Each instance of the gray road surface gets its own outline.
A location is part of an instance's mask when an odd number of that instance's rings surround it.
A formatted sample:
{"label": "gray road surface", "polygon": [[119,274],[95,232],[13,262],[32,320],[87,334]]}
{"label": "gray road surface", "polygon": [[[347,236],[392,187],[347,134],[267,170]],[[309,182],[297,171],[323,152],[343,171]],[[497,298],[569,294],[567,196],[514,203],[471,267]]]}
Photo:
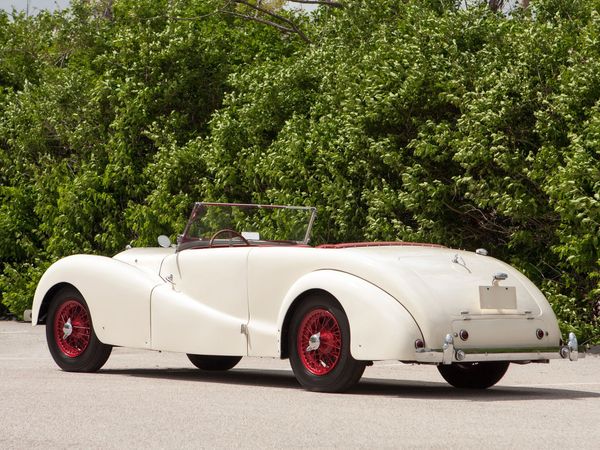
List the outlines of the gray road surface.
{"label": "gray road surface", "polygon": [[482,448],[600,448],[600,356],[588,357],[575,363],[555,360],[546,365],[512,365],[504,379],[493,389],[477,392],[455,390],[443,381],[434,367],[406,365],[392,362],[375,364],[367,369],[359,385],[347,394],[323,394],[304,391],[298,386],[286,361],[246,358],[234,370],[220,374],[205,374],[193,368],[184,355],[123,349],[115,349],[104,369],[96,374],[78,374],[62,372],[55,366],[46,347],[44,328],[16,322],[0,322],[0,449],[61,448],[267,448]]}

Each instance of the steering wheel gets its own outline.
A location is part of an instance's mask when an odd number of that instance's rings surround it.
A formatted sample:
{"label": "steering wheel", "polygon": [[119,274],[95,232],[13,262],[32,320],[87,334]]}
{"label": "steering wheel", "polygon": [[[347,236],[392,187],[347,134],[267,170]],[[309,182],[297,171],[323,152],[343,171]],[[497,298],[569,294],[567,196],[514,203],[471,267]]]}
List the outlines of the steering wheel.
{"label": "steering wheel", "polygon": [[243,235],[234,230],[230,229],[221,229],[212,235],[209,242],[209,247],[212,247],[215,239],[220,235],[225,233],[229,233],[230,237],[230,241],[232,237],[236,237],[240,238],[246,246],[250,246],[250,244],[247,240],[247,239],[243,237]]}

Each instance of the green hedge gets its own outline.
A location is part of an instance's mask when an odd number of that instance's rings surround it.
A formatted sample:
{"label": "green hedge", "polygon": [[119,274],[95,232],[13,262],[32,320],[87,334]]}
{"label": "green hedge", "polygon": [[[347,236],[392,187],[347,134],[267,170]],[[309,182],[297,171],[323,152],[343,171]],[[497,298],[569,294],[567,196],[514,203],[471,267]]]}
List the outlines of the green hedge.
{"label": "green hedge", "polygon": [[[483,247],[522,270],[545,292],[559,317],[563,331],[575,330],[581,339],[599,342],[600,263],[599,258],[600,196],[600,1],[532,1],[532,10],[504,16],[482,8],[456,9],[441,2],[361,0],[348,1],[346,9],[321,10],[310,20],[299,18],[314,43],[309,45],[264,26],[210,13],[210,2],[181,2],[185,7],[149,1],[115,1],[114,20],[106,20],[78,3],[71,13],[5,20],[0,42],[6,58],[0,60],[0,168],[0,241],[2,302],[17,314],[29,305],[36,281],[50,262],[77,251],[112,255],[130,242],[148,246],[160,232],[174,235],[181,230],[192,202],[200,199],[305,204],[319,207],[314,242],[361,240],[403,240],[436,242],[467,249]],[[198,21],[177,21],[165,16],[203,16]]]}

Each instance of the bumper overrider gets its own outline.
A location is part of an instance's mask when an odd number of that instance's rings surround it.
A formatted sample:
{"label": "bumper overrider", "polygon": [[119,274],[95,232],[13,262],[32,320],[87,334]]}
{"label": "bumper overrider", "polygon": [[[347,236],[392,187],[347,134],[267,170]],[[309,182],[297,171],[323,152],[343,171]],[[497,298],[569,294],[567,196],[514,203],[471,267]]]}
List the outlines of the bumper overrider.
{"label": "bumper overrider", "polygon": [[546,362],[551,359],[568,359],[575,362],[578,358],[578,344],[577,339],[574,333],[570,333],[567,344],[559,347],[533,348],[474,348],[464,349],[456,348],[454,344],[454,338],[451,334],[447,334],[444,339],[441,349],[430,349],[424,348],[416,350],[416,361],[420,363],[428,363],[447,364],[465,362],[500,361],[531,362]]}

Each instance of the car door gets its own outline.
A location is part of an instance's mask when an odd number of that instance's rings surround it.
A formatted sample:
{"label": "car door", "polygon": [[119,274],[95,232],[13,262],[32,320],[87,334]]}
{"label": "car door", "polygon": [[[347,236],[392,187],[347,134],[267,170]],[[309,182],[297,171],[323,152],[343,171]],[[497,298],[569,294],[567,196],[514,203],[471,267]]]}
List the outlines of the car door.
{"label": "car door", "polygon": [[208,355],[232,355],[243,356],[247,354],[246,336],[243,332],[248,320],[247,287],[247,260],[249,247],[221,247],[219,248],[194,248],[181,251],[165,259],[161,268],[161,277],[169,282],[154,290],[151,301],[152,345],[154,349]]}

